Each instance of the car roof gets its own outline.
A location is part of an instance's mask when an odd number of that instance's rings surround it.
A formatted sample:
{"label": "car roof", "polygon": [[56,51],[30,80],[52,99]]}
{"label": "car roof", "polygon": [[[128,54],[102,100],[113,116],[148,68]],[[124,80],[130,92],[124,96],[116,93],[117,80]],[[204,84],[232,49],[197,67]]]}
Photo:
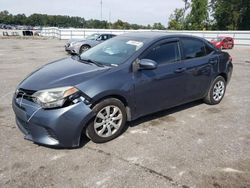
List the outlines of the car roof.
{"label": "car roof", "polygon": [[180,34],[164,32],[154,31],[149,32],[145,32],[137,31],[139,32],[134,32],[126,33],[119,36],[121,36],[141,39],[147,39],[152,41],[155,40],[165,38],[174,38],[185,37],[197,39],[204,40],[203,38],[195,36],[184,34]]}
{"label": "car roof", "polygon": [[108,33],[96,33],[94,34],[105,35],[114,35],[116,34]]}

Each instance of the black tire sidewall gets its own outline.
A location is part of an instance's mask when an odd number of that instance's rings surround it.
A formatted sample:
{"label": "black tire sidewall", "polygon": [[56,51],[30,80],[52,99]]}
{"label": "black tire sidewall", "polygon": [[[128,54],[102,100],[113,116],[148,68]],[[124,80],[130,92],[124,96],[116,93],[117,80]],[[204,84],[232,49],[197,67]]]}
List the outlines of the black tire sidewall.
{"label": "black tire sidewall", "polygon": [[84,47],[88,47],[86,48],[90,49],[90,46],[86,45],[82,45],[80,48],[79,53],[80,54],[84,52],[83,49]]}
{"label": "black tire sidewall", "polygon": [[116,106],[120,109],[123,116],[122,123],[118,131],[113,135],[109,137],[101,137],[95,132],[94,127],[94,122],[95,118],[89,123],[86,129],[86,134],[93,142],[98,143],[102,143],[107,142],[114,139],[120,135],[124,130],[126,123],[127,118],[126,109],[124,105],[120,100],[112,98],[108,99],[106,99],[94,106],[93,110],[95,113],[96,114],[106,106],[111,105]]}
{"label": "black tire sidewall", "polygon": [[[215,104],[213,105],[218,104],[223,100],[221,99],[223,99],[226,92],[226,83],[225,79],[221,76],[217,76],[219,77],[215,77],[217,78],[214,80],[212,85],[209,91],[210,99],[211,104]],[[222,97],[219,101],[214,100],[213,95],[213,93],[214,87],[218,81],[223,81],[225,86],[224,93]]]}

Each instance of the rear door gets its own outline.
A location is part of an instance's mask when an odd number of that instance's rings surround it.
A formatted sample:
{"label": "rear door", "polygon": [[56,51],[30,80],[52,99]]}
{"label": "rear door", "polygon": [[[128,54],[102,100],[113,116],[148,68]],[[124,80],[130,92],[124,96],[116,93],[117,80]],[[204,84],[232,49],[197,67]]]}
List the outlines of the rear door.
{"label": "rear door", "polygon": [[183,56],[183,63],[185,63],[186,71],[187,75],[188,73],[187,79],[186,92],[187,90],[186,97],[185,101],[190,101],[204,97],[207,91],[210,86],[211,81],[214,70],[216,70],[218,66],[218,57],[215,52],[213,48],[207,44],[202,40],[198,39],[190,38],[186,37],[188,38],[182,38],[181,40]]}

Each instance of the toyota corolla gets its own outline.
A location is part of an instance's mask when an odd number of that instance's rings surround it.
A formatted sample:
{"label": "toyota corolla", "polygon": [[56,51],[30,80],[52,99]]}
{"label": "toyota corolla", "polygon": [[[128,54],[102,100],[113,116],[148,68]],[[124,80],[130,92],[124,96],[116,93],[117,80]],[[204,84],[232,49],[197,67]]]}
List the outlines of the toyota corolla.
{"label": "toyota corolla", "polygon": [[94,142],[101,143],[109,141],[117,137],[123,132],[127,121],[131,121],[140,117],[196,100],[202,99],[208,104],[212,105],[219,104],[223,98],[233,70],[232,59],[228,53],[218,50],[207,41],[201,38],[185,35],[179,35],[154,32],[140,32],[121,35],[102,43],[78,56],[73,56],[50,63],[33,72],[19,84],[14,95],[12,104],[16,119],[16,123],[27,139],[39,144],[64,147],[78,147],[84,134]]}

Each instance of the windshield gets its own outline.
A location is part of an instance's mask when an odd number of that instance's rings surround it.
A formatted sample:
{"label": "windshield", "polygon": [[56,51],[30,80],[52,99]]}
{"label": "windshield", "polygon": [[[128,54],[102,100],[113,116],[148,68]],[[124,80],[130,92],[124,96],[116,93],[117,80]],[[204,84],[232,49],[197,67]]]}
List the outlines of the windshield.
{"label": "windshield", "polygon": [[101,35],[99,34],[92,34],[88,36],[85,38],[88,40],[95,40]]}
{"label": "windshield", "polygon": [[81,59],[86,59],[101,63],[101,64],[106,65],[118,65],[124,62],[129,58],[144,45],[143,41],[142,40],[127,38],[129,37],[115,37],[100,44],[96,46],[81,54]]}

